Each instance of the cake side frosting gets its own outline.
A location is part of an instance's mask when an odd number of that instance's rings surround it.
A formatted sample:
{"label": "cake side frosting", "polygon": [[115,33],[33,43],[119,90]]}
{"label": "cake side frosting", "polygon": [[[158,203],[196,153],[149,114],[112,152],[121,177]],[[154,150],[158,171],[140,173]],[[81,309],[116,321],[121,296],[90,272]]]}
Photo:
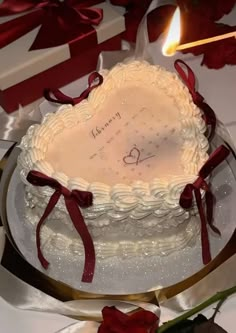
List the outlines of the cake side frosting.
{"label": "cake side frosting", "polygon": [[[104,83],[90,93],[88,99],[75,106],[61,106],[55,114],[49,114],[45,116],[41,125],[35,125],[30,127],[20,146],[22,150],[18,160],[22,180],[26,185],[26,203],[32,210],[37,209],[37,216],[42,214],[53,191],[52,189],[45,187],[36,187],[28,184],[26,177],[30,170],[37,170],[55,179],[70,190],[76,189],[89,191],[93,193],[94,200],[92,206],[82,210],[85,221],[96,242],[103,244],[109,241],[101,236],[106,230],[122,223],[132,224],[136,221],[140,232],[139,237],[151,238],[147,233],[148,229],[151,233],[156,229],[158,239],[160,233],[165,238],[164,247],[169,243],[170,248],[174,246],[172,241],[175,235],[184,241],[176,241],[176,248],[177,243],[184,247],[197,235],[196,229],[193,233],[182,229],[183,225],[191,221],[193,215],[195,215],[195,210],[184,210],[179,204],[180,194],[187,183],[194,182],[201,167],[207,159],[208,141],[205,136],[205,123],[202,118],[200,110],[193,104],[192,99],[188,91],[176,75],[158,66],[152,66],[147,63],[137,61],[127,64],[119,64],[110,71],[103,71]],[[122,182],[113,184],[97,181],[90,182],[84,177],[70,177],[64,173],[56,170],[46,158],[49,147],[57,136],[66,129],[72,130],[81,124],[85,126],[94,115],[99,114],[112,91],[118,91],[127,87],[146,87],[151,86],[150,90],[157,89],[161,91],[172,100],[179,113],[179,134],[181,146],[180,150],[181,154],[180,161],[184,172],[165,176],[152,178],[148,181],[138,180],[133,180],[129,183]],[[71,222],[65,207],[64,200],[60,199],[51,216],[53,221],[50,230],[56,234],[61,234],[58,230],[62,230],[61,235],[71,228]],[[124,240],[129,244],[134,244],[138,238],[135,234],[133,240],[128,237],[124,238],[125,232],[120,225],[117,242]],[[96,239],[96,230],[103,230],[98,241]],[[70,241],[74,237],[70,235],[66,238]],[[58,218],[62,224],[58,228]],[[30,223],[37,223],[32,219]],[[76,158],[81,159],[83,155]]]}
{"label": "cake side frosting", "polygon": [[[200,231],[200,225],[194,209],[191,215],[179,224],[176,218],[168,219],[168,215],[166,218],[154,218],[151,216],[137,221],[129,218],[118,222],[113,220],[109,223],[107,217],[99,217],[95,224],[89,224],[88,228],[93,239],[97,259],[105,259],[114,256],[118,256],[124,259],[136,256],[168,255],[188,246],[194,246]],[[84,254],[82,241],[78,236],[74,226],[65,214],[55,211],[41,231],[42,247],[43,251],[61,250],[69,256],[80,255]],[[26,221],[34,226],[37,224],[44,211],[44,207],[41,208],[37,206],[32,209],[29,206],[26,210]],[[165,221],[168,221],[168,226],[166,227]]]}

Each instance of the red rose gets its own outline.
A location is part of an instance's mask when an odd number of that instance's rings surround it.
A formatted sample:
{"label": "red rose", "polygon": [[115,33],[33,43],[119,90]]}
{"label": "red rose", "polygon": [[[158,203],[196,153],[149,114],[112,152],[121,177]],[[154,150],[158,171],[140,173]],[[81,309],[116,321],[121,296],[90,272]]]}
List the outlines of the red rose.
{"label": "red rose", "polygon": [[125,314],[114,307],[104,307],[102,311],[103,321],[98,330],[98,333],[155,333],[158,327],[158,317],[154,313],[145,310],[141,310],[130,315]]}
{"label": "red rose", "polygon": [[216,21],[223,17],[224,15],[229,13],[233,8],[235,6],[236,2],[235,0],[228,0],[226,1],[220,0],[178,0],[177,1],[178,6],[180,6],[181,10],[189,11],[197,13],[199,16],[201,15],[206,17],[212,21]]}
{"label": "red rose", "polygon": [[208,68],[212,68],[217,69],[222,68],[225,64],[236,65],[236,39],[232,38],[222,41],[216,42],[217,46],[212,46],[208,51],[204,53],[204,56],[202,60],[202,65],[206,65]]}
{"label": "red rose", "polygon": [[138,27],[151,2],[153,0],[111,0],[112,5],[117,5],[126,7],[125,22],[126,26],[126,30],[123,35],[123,38],[131,42],[135,42],[136,40],[136,35]]}
{"label": "red rose", "polygon": [[170,21],[173,15],[176,8],[174,5],[166,5],[157,8],[152,11],[148,14],[148,18],[147,22],[149,38],[150,42],[153,42],[159,38],[159,37],[169,26]]}
{"label": "red rose", "polygon": [[[231,27],[224,24],[220,24],[210,20],[205,16],[192,12],[183,12],[182,15],[183,27],[183,31],[181,39],[181,43],[187,43],[193,41],[211,37],[227,33],[235,30],[236,27]],[[236,38],[231,38],[216,42],[202,45],[197,47],[187,49],[182,52],[185,53],[191,53],[195,55],[203,54],[202,65],[205,65],[209,68],[213,68],[217,69],[222,67],[226,64],[234,65],[236,62]]]}
{"label": "red rose", "polygon": [[130,4],[130,0],[111,0],[111,2],[110,0],[111,4],[121,6],[128,6]]}

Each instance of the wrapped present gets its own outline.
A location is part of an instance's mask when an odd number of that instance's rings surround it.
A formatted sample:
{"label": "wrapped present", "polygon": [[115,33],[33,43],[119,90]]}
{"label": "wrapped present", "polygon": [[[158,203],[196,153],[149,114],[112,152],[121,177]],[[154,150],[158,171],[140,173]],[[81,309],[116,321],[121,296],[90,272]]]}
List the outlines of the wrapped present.
{"label": "wrapped present", "polygon": [[1,61],[0,84],[0,104],[7,113],[15,111],[20,105],[24,106],[29,104],[43,96],[43,90],[48,87],[58,88],[83,76],[96,68],[98,56],[101,51],[121,49],[121,34],[125,29],[124,17],[115,7],[101,0],[73,0],[57,1],[51,0],[34,2],[21,0],[16,7],[10,0],[5,0],[0,6],[0,33]]}

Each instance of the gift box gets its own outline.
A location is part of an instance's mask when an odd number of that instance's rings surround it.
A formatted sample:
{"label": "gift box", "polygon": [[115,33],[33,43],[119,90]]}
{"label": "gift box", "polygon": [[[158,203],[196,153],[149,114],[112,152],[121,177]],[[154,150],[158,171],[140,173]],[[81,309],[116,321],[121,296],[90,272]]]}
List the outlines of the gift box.
{"label": "gift box", "polygon": [[[46,88],[59,88],[70,82],[75,80],[96,69],[98,57],[101,51],[121,49],[121,34],[125,29],[124,17],[120,11],[108,3],[97,0],[82,1],[85,11],[80,13],[82,17],[86,12],[88,5],[94,4],[89,9],[99,9],[102,16],[100,23],[97,25],[86,25],[85,29],[79,36],[74,38],[68,43],[61,45],[46,48],[32,49],[31,45],[36,43],[40,44],[39,32],[41,32],[40,25],[2,48],[1,53],[0,94],[0,104],[7,113],[13,112],[18,109],[19,105],[24,106],[33,102],[43,96],[43,90]],[[24,13],[12,16],[4,16],[0,17],[0,22],[4,24],[9,23],[16,18],[28,16]],[[48,39],[50,44],[50,36]]]}

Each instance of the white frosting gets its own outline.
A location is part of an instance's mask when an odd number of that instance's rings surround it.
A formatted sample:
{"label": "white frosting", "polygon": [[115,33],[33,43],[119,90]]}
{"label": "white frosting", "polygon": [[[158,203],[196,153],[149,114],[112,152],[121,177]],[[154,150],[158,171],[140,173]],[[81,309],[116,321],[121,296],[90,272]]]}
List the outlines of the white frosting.
{"label": "white frosting", "polygon": [[[88,99],[75,106],[61,106],[56,113],[46,115],[41,125],[35,125],[30,127],[20,146],[22,150],[18,160],[22,179],[27,186],[27,205],[31,207],[37,207],[42,213],[53,191],[49,188],[43,187],[34,187],[26,182],[26,177],[29,171],[34,169],[54,178],[69,189],[87,190],[93,192],[94,202],[92,206],[83,210],[85,221],[94,237],[100,227],[103,231],[98,242],[103,243],[105,238],[109,243],[109,228],[115,228],[118,234],[116,241],[134,242],[137,235],[131,240],[127,238],[122,226],[123,221],[128,225],[139,229],[139,237],[149,237],[146,230],[153,232],[152,228],[157,228],[159,234],[165,230],[170,228],[169,240],[173,240],[173,235],[177,234],[181,227],[191,216],[195,214],[194,210],[187,212],[179,206],[179,200],[180,194],[186,184],[194,181],[202,165],[207,159],[208,141],[204,135],[205,125],[200,111],[193,103],[188,91],[175,74],[169,72],[158,66],[152,66],[145,62],[136,61],[128,64],[119,64],[110,71],[103,71],[104,83],[91,92]],[[112,126],[117,129],[117,121],[122,124],[125,108],[119,111],[117,107],[122,107],[121,103],[132,102],[127,91],[131,97],[135,90],[139,93],[135,102],[129,108],[130,114],[134,116],[139,109],[139,104],[145,102],[145,107],[149,115],[155,115],[152,127],[155,134],[158,128],[158,133],[165,128],[163,124],[169,125],[168,118],[174,131],[168,142],[163,150],[158,150],[161,156],[159,167],[157,158],[150,159],[150,172],[146,171],[137,181],[138,173],[134,169],[134,178],[124,165],[120,165],[120,174],[115,176],[112,172],[101,172],[105,167],[103,160],[96,160],[86,168],[87,159],[83,156],[91,156],[94,147],[92,143],[96,141],[95,148],[99,148],[104,139],[91,137],[91,130],[99,120],[104,122],[110,108],[113,115],[120,111],[121,118],[114,119],[114,123],[107,132],[109,137]],[[107,148],[109,166],[112,170],[112,162],[116,153],[129,152],[130,138],[134,127],[128,125],[127,140],[123,136],[121,140],[113,143],[116,150]],[[59,218],[64,226],[62,234],[72,225],[66,210],[63,199],[60,199],[53,213],[53,218]],[[149,133],[148,128],[140,123],[142,117],[138,116],[139,120],[135,120],[143,136],[141,143],[146,140],[144,133]],[[63,142],[67,142],[66,164],[62,158],[65,148]],[[58,234],[58,223],[52,223],[51,230]],[[162,148],[165,142],[158,139],[158,146]],[[73,146],[74,150],[70,149],[72,142],[78,141],[78,145]],[[182,236],[187,238],[189,234],[181,229]],[[158,117],[163,121],[161,126],[157,121]],[[140,97],[142,88],[146,95]],[[170,157],[163,155],[169,150]],[[148,101],[153,94],[152,104]],[[166,112],[160,113],[160,106]],[[147,170],[142,163],[142,171]],[[69,167],[74,160],[74,167]],[[90,138],[85,133],[90,133]],[[135,220],[136,226],[132,226]]]}
{"label": "white frosting", "polygon": [[123,183],[130,185],[139,178],[148,183],[155,178],[162,178],[168,175],[177,176],[185,174],[188,170],[181,160],[183,145],[181,134],[182,128],[179,113],[178,104],[161,90],[157,90],[155,86],[147,87],[144,83],[137,87],[131,81],[128,86],[110,92],[106,100],[96,111],[90,110],[91,118],[87,121],[65,129],[56,135],[45,154],[45,158],[53,167],[56,172],[64,173],[70,178],[82,177],[90,183],[101,182],[110,186]]}
{"label": "white frosting", "polygon": [[[132,256],[167,255],[185,247],[194,245],[196,238],[199,234],[200,228],[197,217],[193,216],[191,221],[187,220],[179,226],[178,231],[174,233],[171,229],[165,228],[165,219],[162,220],[162,226],[160,220],[145,219],[145,226],[140,222],[128,220],[115,225],[107,223],[107,219],[96,221],[98,226],[90,225],[88,227],[93,238],[97,258],[105,259],[114,256],[118,256],[124,258],[128,258]],[[74,228],[72,223],[68,223],[67,229],[62,229],[67,232],[61,232],[60,226],[56,232],[52,230],[55,225],[62,226],[63,217],[66,220],[66,216],[59,215],[54,212],[47,224],[42,228],[41,235],[43,252],[51,251],[51,248],[62,250],[69,255],[84,255],[83,245],[80,238]],[[26,218],[29,223],[36,225],[43,213],[43,209],[37,208],[33,209],[29,208],[26,211]],[[173,219],[173,227],[177,227]],[[117,235],[123,239],[118,241]],[[112,237],[104,236],[105,235],[112,235]]]}

